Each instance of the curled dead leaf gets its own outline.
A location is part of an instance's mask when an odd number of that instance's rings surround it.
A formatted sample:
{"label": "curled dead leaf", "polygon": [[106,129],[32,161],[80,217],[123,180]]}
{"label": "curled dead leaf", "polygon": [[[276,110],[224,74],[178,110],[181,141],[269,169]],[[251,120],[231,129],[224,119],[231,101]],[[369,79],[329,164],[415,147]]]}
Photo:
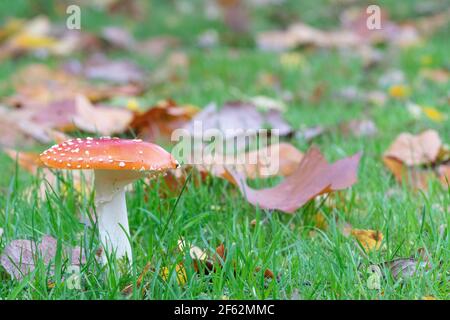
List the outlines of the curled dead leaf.
{"label": "curled dead leaf", "polygon": [[244,196],[250,203],[264,209],[276,209],[288,213],[293,213],[305,204],[319,195],[347,188],[354,184],[357,179],[357,170],[361,154],[357,154],[351,157],[340,160],[330,165],[317,148],[313,147],[305,155],[294,173],[289,176],[277,186],[271,188],[256,190],[251,188],[246,184],[244,176],[232,170],[227,170],[233,178]]}

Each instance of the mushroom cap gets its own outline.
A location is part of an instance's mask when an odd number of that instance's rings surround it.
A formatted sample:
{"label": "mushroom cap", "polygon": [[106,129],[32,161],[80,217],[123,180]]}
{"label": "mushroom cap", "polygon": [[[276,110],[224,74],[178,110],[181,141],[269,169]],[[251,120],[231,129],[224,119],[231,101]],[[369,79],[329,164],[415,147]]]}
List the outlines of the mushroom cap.
{"label": "mushroom cap", "polygon": [[72,139],[56,145],[43,152],[40,156],[40,159],[47,167],[59,169],[84,169],[107,170],[126,170],[149,171],[163,171],[178,167],[178,163],[169,152],[157,145],[137,139],[132,139],[134,140],[105,137],[100,138]]}

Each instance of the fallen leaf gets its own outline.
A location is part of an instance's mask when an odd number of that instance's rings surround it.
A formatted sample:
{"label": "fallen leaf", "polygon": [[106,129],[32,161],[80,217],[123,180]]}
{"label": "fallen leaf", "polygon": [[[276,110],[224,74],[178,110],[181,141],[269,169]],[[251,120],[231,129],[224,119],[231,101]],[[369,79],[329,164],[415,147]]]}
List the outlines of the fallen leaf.
{"label": "fallen leaf", "polygon": [[30,129],[26,125],[29,121],[26,116],[24,121],[21,113],[19,113],[15,110],[11,110],[4,107],[0,106],[0,146],[5,147],[14,148],[18,146],[25,147],[33,146],[36,142],[36,140],[42,138],[40,135],[37,137],[33,137],[28,130],[23,129]]}
{"label": "fallen leaf", "polygon": [[198,111],[198,108],[190,105],[181,106],[172,100],[163,100],[142,114],[135,113],[134,117],[129,126],[138,134],[138,136],[147,141],[158,142],[169,140],[169,141],[174,130],[181,128],[189,122],[195,115]]}
{"label": "fallen leaf", "polygon": [[236,180],[230,176],[229,169],[235,171],[251,179],[272,177],[275,176],[288,176],[295,172],[304,155],[299,150],[289,143],[280,143],[249,152],[231,156],[216,154],[212,157],[208,157],[204,158],[204,164],[193,166],[201,172],[209,173],[214,176],[224,178],[232,183],[236,184]]}
{"label": "fallen leaf", "polygon": [[[231,139],[239,138],[243,130],[255,132],[260,129],[266,128],[266,124],[270,128],[277,129],[280,136],[285,136],[293,132],[292,128],[284,121],[280,112],[276,109],[271,109],[267,112],[259,112],[254,104],[240,101],[236,101],[226,103],[219,109],[214,103],[209,105],[195,116],[184,128],[189,131],[192,137],[197,138],[202,138],[206,130],[220,130],[226,140]],[[199,123],[202,127],[195,128]],[[243,146],[238,146],[239,149]]]}
{"label": "fallen leaf", "polygon": [[[39,244],[31,240],[14,240],[7,244],[0,258],[0,263],[8,273],[12,277],[19,280],[31,272],[33,272],[35,268],[35,263],[39,257],[45,265],[51,264],[56,254],[57,240],[50,236],[45,235]],[[75,247],[73,248],[65,248],[66,253],[69,256],[71,265],[79,265],[86,262],[84,255],[80,255],[80,247]]]}
{"label": "fallen leaf", "polygon": [[354,229],[352,229],[351,233],[352,237],[353,235],[365,250],[367,252],[374,250],[379,250],[381,246],[381,243],[383,239],[383,235],[381,232],[372,230]]}
{"label": "fallen leaf", "polygon": [[357,170],[361,154],[357,154],[351,157],[340,160],[330,165],[317,148],[313,147],[308,152],[303,158],[295,172],[289,176],[277,186],[271,188],[256,190],[249,187],[246,183],[243,175],[228,169],[228,171],[235,181],[244,196],[250,203],[263,209],[276,209],[288,213],[293,213],[309,201],[322,194],[344,189],[349,187],[355,183],[357,179]]}
{"label": "fallen leaf", "polygon": [[76,98],[76,112],[73,118],[73,122],[76,127],[87,132],[96,133],[100,135],[107,136],[118,133],[124,133],[129,126],[133,117],[132,112],[126,109],[122,109],[102,106],[93,106],[85,96],[79,95]]}
{"label": "fallen leaf", "polygon": [[384,157],[393,158],[399,160],[408,166],[430,164],[435,161],[442,146],[442,142],[438,133],[434,130],[427,130],[417,135],[413,135],[409,133],[401,133],[384,154]]}
{"label": "fallen leaf", "polygon": [[408,258],[400,258],[380,264],[380,267],[387,268],[390,273],[395,280],[402,278],[409,278],[415,275],[418,272],[432,268],[428,256],[423,248],[417,250],[417,254],[412,256]]}
{"label": "fallen leaf", "polygon": [[99,101],[119,95],[130,95],[134,96],[141,92],[142,88],[131,84],[119,86],[108,84],[92,84],[60,69],[54,70],[43,64],[31,64],[19,70],[12,78],[12,83],[16,92],[13,96],[8,97],[4,99],[6,104],[17,107],[33,109],[39,109],[47,106],[53,102],[69,100],[73,99],[80,94],[85,96],[92,101]]}
{"label": "fallen leaf", "polygon": [[428,130],[418,135],[412,135],[408,133],[401,133],[385,153],[383,157],[383,161],[386,166],[392,173],[398,182],[412,186],[414,189],[427,190],[429,181],[436,178],[440,179],[441,183],[444,187],[448,186],[448,178],[449,174],[448,169],[449,154],[445,146],[442,142],[437,132],[433,130]]}

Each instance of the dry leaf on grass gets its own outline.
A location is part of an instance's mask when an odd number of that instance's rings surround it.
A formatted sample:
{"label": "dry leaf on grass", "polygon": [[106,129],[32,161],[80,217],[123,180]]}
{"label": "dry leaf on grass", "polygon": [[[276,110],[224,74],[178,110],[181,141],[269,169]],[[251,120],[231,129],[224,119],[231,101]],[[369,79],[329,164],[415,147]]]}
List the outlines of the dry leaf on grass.
{"label": "dry leaf on grass", "polygon": [[439,179],[444,187],[449,186],[446,180],[449,177],[448,166],[449,157],[450,153],[443,144],[438,134],[435,130],[428,130],[418,135],[414,135],[407,133],[401,133],[384,154],[383,161],[386,166],[393,174],[398,182],[406,183],[417,189],[426,190],[428,186],[429,181],[436,177]]}
{"label": "dry leaf on grass", "polygon": [[385,157],[394,158],[402,162],[408,166],[428,164],[433,163],[436,159],[442,146],[442,142],[438,133],[434,130],[427,130],[418,135],[414,135],[407,133],[401,133],[384,154]]}
{"label": "dry leaf on grass", "polygon": [[198,111],[198,108],[190,105],[183,106],[177,105],[175,101],[171,100],[166,100],[159,103],[140,115],[139,113],[135,114],[130,126],[134,130],[136,131],[139,137],[147,141],[156,142],[163,140],[169,140],[174,130],[181,128],[189,122]]}
{"label": "dry leaf on grass", "polygon": [[[162,196],[172,195],[178,195],[187,178],[188,174],[192,172],[193,183],[197,185],[209,176],[221,178],[226,180],[231,183],[236,185],[236,180],[228,171],[230,167],[237,172],[250,179],[265,178],[276,176],[288,176],[295,172],[303,157],[303,153],[289,143],[280,143],[268,147],[253,151],[248,152],[241,155],[244,159],[253,159],[251,163],[247,162],[240,164],[231,165],[236,158],[231,158],[228,165],[220,164],[223,162],[214,162],[214,158],[206,159],[207,164],[185,165],[177,169],[169,170],[163,178],[168,190],[163,190]],[[216,159],[226,159],[219,157],[217,155]]]}
{"label": "dry leaf on grass", "polygon": [[23,119],[22,114],[23,113],[19,114],[16,110],[11,110],[0,106],[0,147],[8,147],[13,148],[17,146],[26,147],[33,146],[36,142],[36,140],[43,142],[49,142],[47,141],[42,141],[41,131],[39,129],[39,134],[34,137],[30,129],[26,124],[29,123],[27,118]]}
{"label": "dry leaf on grass", "polygon": [[231,170],[227,170],[236,182],[245,198],[252,204],[263,209],[276,209],[288,213],[293,213],[305,204],[319,195],[347,188],[354,184],[357,179],[357,170],[361,154],[357,154],[351,157],[340,160],[330,165],[317,148],[313,147],[305,155],[294,173],[289,176],[277,186],[271,188],[256,190],[249,187],[246,183],[243,175]]}
{"label": "dry leaf on grass", "polygon": [[73,118],[73,121],[76,127],[87,132],[96,133],[107,136],[117,133],[122,133],[126,131],[133,117],[132,112],[126,109],[122,109],[103,106],[98,106],[94,107],[86,97],[80,95],[76,97],[76,113]]}
{"label": "dry leaf on grass", "polygon": [[423,248],[419,248],[416,254],[408,258],[399,258],[379,264],[378,266],[383,269],[386,269],[395,280],[409,278],[415,276],[418,272],[423,271],[429,270],[432,266],[429,257]]}
{"label": "dry leaf on grass", "polygon": [[[21,279],[35,269],[35,263],[40,257],[45,265],[50,264],[55,257],[57,248],[57,240],[50,236],[44,236],[39,244],[31,240],[14,240],[8,244],[6,246],[0,258],[0,262],[10,276],[16,279]],[[66,248],[65,251],[68,256],[71,265],[78,265],[85,263],[85,257],[82,255],[79,247],[72,248]]]}
{"label": "dry leaf on grass", "polygon": [[[242,132],[243,128],[246,130],[258,130],[266,127],[266,125],[270,128],[279,130],[279,135],[284,136],[293,132],[292,128],[283,120],[281,112],[277,109],[271,109],[266,112],[260,112],[254,104],[240,101],[232,101],[224,104],[220,109],[214,104],[209,105],[195,116],[185,127],[193,137],[203,136],[204,131],[212,129],[219,129],[224,135],[225,139],[240,137],[238,132]],[[202,124],[202,130],[195,131],[196,122]]]}
{"label": "dry leaf on grass", "polygon": [[120,86],[107,84],[91,84],[80,78],[59,69],[54,70],[43,64],[31,64],[19,70],[12,78],[13,85],[15,89],[16,93],[12,96],[5,99],[5,103],[18,107],[36,109],[45,107],[51,102],[74,99],[79,94],[86,96],[90,101],[99,101],[116,96],[125,95],[130,95],[134,96],[140,93],[142,88],[133,84],[121,85]]}
{"label": "dry leaf on grass", "polygon": [[351,235],[354,236],[364,249],[367,252],[374,250],[379,250],[383,239],[383,235],[380,231],[370,230],[356,229],[352,229],[351,231]]}
{"label": "dry leaf on grass", "polygon": [[[227,179],[231,183],[236,184],[236,180],[231,176],[228,170],[232,170],[243,175],[247,178],[253,179],[260,178],[264,178],[276,176],[288,176],[295,172],[304,155],[299,150],[289,143],[281,143],[272,145],[256,150],[236,155],[229,155],[231,156],[217,154],[213,157],[205,158],[203,165],[194,165],[201,172],[209,173],[214,176]],[[225,165],[221,164],[223,160]]]}

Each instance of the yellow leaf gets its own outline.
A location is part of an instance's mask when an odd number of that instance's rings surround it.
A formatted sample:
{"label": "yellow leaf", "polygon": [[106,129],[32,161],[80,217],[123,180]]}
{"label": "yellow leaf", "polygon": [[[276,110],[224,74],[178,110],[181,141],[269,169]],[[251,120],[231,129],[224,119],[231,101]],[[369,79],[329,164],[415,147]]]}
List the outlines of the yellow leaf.
{"label": "yellow leaf", "polygon": [[441,122],[445,120],[446,116],[442,113],[436,109],[432,107],[422,107],[422,110],[425,115],[430,119],[433,121],[437,122]]}
{"label": "yellow leaf", "polygon": [[24,33],[18,35],[14,38],[14,42],[19,48],[24,49],[50,48],[54,47],[56,44],[56,40],[52,38],[45,36],[36,36]]}
{"label": "yellow leaf", "polygon": [[353,229],[351,233],[358,241],[363,247],[366,251],[377,250],[380,248],[383,237],[383,235],[381,232],[373,230]]}
{"label": "yellow leaf", "polygon": [[424,296],[420,299],[425,300],[436,300],[438,299],[433,296]]}
{"label": "yellow leaf", "polygon": [[[187,275],[184,267],[182,263],[176,265],[175,270],[177,274],[177,281],[179,285],[184,285],[187,281]],[[167,282],[169,280],[170,272],[169,268],[168,267],[164,267],[161,269],[161,273],[160,273],[163,280]]]}
{"label": "yellow leaf", "polygon": [[408,86],[404,85],[394,85],[389,88],[389,95],[394,98],[401,99],[406,97],[410,95],[410,89]]}

